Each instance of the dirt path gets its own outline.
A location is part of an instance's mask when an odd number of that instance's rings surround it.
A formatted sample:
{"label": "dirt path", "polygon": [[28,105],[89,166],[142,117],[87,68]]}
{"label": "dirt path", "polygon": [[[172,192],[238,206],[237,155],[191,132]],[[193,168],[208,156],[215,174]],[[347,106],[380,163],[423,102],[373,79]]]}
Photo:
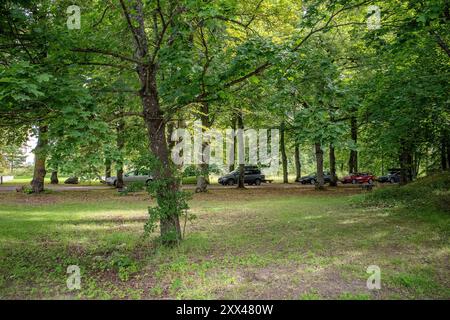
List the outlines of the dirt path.
{"label": "dirt path", "polygon": [[[107,186],[72,185],[47,185],[45,188],[54,191],[84,191],[105,190],[114,189],[113,187]],[[263,184],[259,186],[246,186],[246,188],[251,189],[262,189],[266,190],[277,189],[275,190],[284,189],[306,189],[304,190],[314,189],[314,186],[310,185],[303,185],[296,183],[282,184],[274,183],[269,184]],[[24,184],[11,185],[13,184],[9,184],[5,185],[0,185],[0,192],[12,192],[16,191],[16,188],[20,187]],[[212,190],[236,189],[236,186],[225,186],[214,184],[207,187]],[[361,187],[357,185],[339,185],[339,188],[353,189]],[[196,186],[194,185],[184,185],[182,189],[189,190],[195,190]]]}

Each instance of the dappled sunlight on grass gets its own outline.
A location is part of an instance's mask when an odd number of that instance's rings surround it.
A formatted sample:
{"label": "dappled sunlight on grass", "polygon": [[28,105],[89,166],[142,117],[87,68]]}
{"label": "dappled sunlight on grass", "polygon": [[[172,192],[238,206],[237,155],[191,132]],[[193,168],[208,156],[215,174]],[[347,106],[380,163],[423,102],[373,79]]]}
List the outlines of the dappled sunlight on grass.
{"label": "dappled sunlight on grass", "polygon": [[[80,194],[79,202],[72,194],[67,205],[60,199],[60,194],[47,196],[59,200],[55,203],[45,203],[38,206],[26,205],[26,210],[10,198],[7,205],[0,208],[0,255],[1,297],[28,297],[47,298],[60,296],[76,297],[65,289],[65,268],[70,264],[78,264],[87,278],[85,288],[75,296],[81,298],[145,297],[150,298],[272,298],[293,299],[316,294],[323,298],[372,297],[365,287],[367,265],[379,264],[387,278],[387,290],[380,297],[388,297],[393,294],[441,297],[447,297],[444,284],[438,285],[431,283],[435,277],[441,277],[446,273],[441,262],[449,257],[449,246],[437,220],[419,221],[394,214],[389,209],[371,210],[350,206],[347,196],[299,196],[276,194],[253,198],[253,193],[245,192],[246,202],[230,202],[222,198],[221,192],[211,194],[194,197],[189,211],[199,217],[193,222],[188,222],[186,230],[187,238],[176,248],[165,248],[144,237],[143,227],[146,221],[149,202],[146,196],[120,197],[108,195],[109,201],[97,201],[89,194]],[[428,273],[417,279],[411,278],[410,267],[422,265],[422,257],[431,265],[440,270],[436,275]],[[44,278],[38,276],[46,272],[48,276]],[[22,286],[20,291],[15,290],[15,286]]]}

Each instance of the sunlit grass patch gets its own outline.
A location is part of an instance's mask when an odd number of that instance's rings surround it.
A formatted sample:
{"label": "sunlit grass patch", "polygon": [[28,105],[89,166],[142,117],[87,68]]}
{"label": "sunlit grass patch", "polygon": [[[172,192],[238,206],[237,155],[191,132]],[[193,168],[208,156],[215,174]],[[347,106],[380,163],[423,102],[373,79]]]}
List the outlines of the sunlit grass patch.
{"label": "sunlit grass patch", "polygon": [[[191,212],[199,217],[196,221],[187,224],[186,238],[178,247],[166,248],[153,241],[154,234],[144,238],[143,227],[147,217],[147,208],[151,203],[146,194],[122,197],[111,191],[79,192],[75,194],[63,192],[28,199],[22,195],[1,195],[5,205],[0,206],[0,296],[4,298],[32,298],[127,299],[150,298],[201,299],[225,298],[230,299],[262,298],[299,299],[328,299],[405,298],[450,298],[445,262],[450,255],[447,218],[438,211],[430,209],[429,215],[434,218],[423,218],[388,208],[373,210],[368,207],[352,205],[347,195],[314,195],[268,193],[263,197],[256,196],[255,191],[246,190],[243,200],[232,202],[219,190],[196,196],[191,202]],[[79,265],[82,272],[82,290],[70,292],[66,287],[67,265]],[[368,275],[365,271],[369,265],[377,265],[381,268],[382,290],[370,292],[365,286]],[[29,199],[40,204],[22,203]]]}

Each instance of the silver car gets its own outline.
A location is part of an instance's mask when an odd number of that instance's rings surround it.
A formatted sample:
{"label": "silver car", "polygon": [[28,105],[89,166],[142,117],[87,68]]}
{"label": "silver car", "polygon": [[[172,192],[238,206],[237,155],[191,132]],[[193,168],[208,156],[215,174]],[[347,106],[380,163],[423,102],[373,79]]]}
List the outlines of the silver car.
{"label": "silver car", "polygon": [[[152,181],[153,181],[153,176],[149,174],[149,173],[143,170],[135,170],[124,174],[123,179],[125,185],[131,183],[137,182],[141,182],[147,184]],[[111,186],[116,186],[117,182],[117,178],[118,177],[114,176],[105,179],[106,183],[107,184]]]}

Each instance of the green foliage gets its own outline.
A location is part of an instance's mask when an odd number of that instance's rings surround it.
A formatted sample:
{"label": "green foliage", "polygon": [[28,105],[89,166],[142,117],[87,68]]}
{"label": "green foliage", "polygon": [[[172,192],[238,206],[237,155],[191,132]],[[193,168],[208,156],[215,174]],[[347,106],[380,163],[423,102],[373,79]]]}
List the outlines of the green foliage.
{"label": "green foliage", "polygon": [[29,194],[30,195],[34,193],[33,189],[29,186],[23,186],[22,188],[22,192],[26,194]]}
{"label": "green foliage", "polygon": [[[158,179],[149,183],[148,190],[150,195],[156,198],[157,202],[157,206],[148,208],[149,218],[144,228],[147,234],[154,232],[159,222],[166,220],[173,219],[173,217],[180,217],[187,214],[189,208],[187,200],[192,196],[189,192],[174,188],[174,183],[178,183],[173,179],[169,179]],[[170,243],[177,242],[180,240],[176,230],[170,230],[162,241]],[[161,193],[162,188],[169,191],[168,192]]]}
{"label": "green foliage", "polygon": [[195,165],[191,165],[186,167],[183,172],[183,177],[193,177],[193,176],[197,177],[206,174],[210,175],[211,174],[220,174],[220,170],[218,166],[215,164],[207,165],[209,166],[205,169],[201,169],[197,166]]}
{"label": "green foliage", "polygon": [[128,281],[130,277],[131,274],[135,273],[139,270],[138,266],[135,261],[128,256],[126,255],[118,255],[113,257],[110,261],[110,265],[115,268],[118,272],[119,279],[123,281]]}
{"label": "green foliage", "polygon": [[[179,219],[181,216],[186,215],[189,208],[187,200],[191,198],[191,193],[182,190],[178,187],[182,177],[175,167],[164,168],[159,160],[154,157],[150,157],[145,167],[150,168],[150,172],[154,172],[155,179],[148,184],[147,189],[148,193],[156,200],[156,205],[148,208],[149,218],[145,225],[144,229],[147,235],[154,232],[159,223],[161,225],[168,221],[174,221],[170,219]],[[163,243],[178,243],[180,240],[181,231],[173,228],[178,224],[172,224],[171,229],[164,233],[164,238],[160,238]],[[167,174],[168,170],[172,171],[171,175]]]}
{"label": "green foliage", "polygon": [[354,294],[346,292],[339,296],[339,300],[370,300],[370,295],[368,294]]}
{"label": "green foliage", "polygon": [[146,184],[143,182],[131,182],[133,183],[129,183],[121,193],[121,195],[127,195],[131,193],[134,193],[139,192],[145,190]]}

